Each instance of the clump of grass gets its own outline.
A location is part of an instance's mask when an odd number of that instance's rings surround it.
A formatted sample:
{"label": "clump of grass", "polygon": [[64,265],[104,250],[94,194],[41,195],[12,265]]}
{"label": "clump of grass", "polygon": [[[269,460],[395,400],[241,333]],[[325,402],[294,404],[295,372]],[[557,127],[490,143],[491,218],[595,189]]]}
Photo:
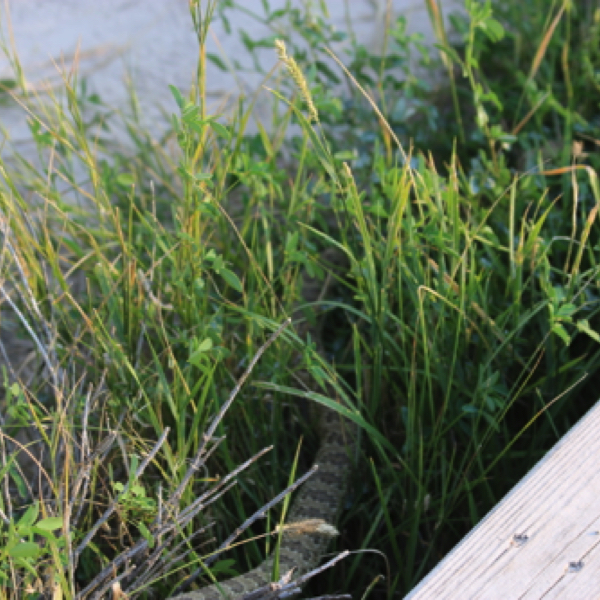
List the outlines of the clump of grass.
{"label": "clump of grass", "polygon": [[[105,118],[95,103],[85,103],[77,80],[65,76],[63,90],[42,101],[29,93],[18,100],[30,110],[36,161],[15,154],[0,164],[0,207],[2,218],[3,321],[32,343],[42,363],[28,380],[15,370],[5,384],[7,428],[3,430],[0,548],[3,598],[60,590],[65,598],[114,586],[143,598],[146,585],[167,598],[185,577],[168,566],[193,572],[221,547],[197,543],[194,534],[214,521],[210,535],[221,541],[286,487],[296,459],[289,431],[308,434],[307,452],[317,443],[286,389],[295,388],[294,371],[306,368],[335,387],[348,407],[358,407],[362,426],[353,488],[340,525],[340,548],[374,547],[389,559],[392,581],[375,585],[383,565],[378,553],[360,554],[336,565],[335,581],[323,579],[323,589],[367,590],[376,598],[406,593],[483,517],[587,408],[586,391],[595,386],[598,363],[597,208],[600,197],[595,169],[597,124],[582,89],[594,81],[596,26],[582,8],[538,10],[530,20],[515,20],[516,3],[506,3],[498,17],[488,5],[470,4],[461,47],[444,46],[446,67],[464,72],[446,92],[455,100],[452,111],[428,102],[429,85],[413,78],[400,79],[420,41],[406,37],[402,22],[390,23],[388,54],[378,58],[354,44],[350,70],[358,84],[342,101],[334,97],[333,84],[345,77],[314,58],[338,34],[313,14],[309,25],[294,11],[287,11],[295,28],[308,42],[308,52],[281,34],[276,50],[288,73],[271,95],[278,104],[271,124],[254,137],[244,134],[250,114],[241,107],[232,123],[206,112],[202,61],[192,94],[172,88],[176,109],[167,139],[156,145],[134,117],[122,117],[135,149],[123,152],[95,134]],[[334,369],[314,362],[314,353],[290,329],[254,364],[265,337],[289,317],[313,320],[316,305],[325,316],[321,332]],[[262,535],[280,521],[274,508],[263,527],[253,522],[235,566],[227,556],[209,564],[212,577],[227,577],[256,565],[275,543]],[[20,469],[19,439],[32,422],[44,452],[41,482],[32,487]],[[333,297],[297,308],[303,272],[337,280]],[[195,512],[197,497],[220,491],[240,464],[272,444],[276,449],[201,513]],[[213,418],[250,364],[258,387],[242,387],[223,422]],[[195,2],[191,14],[202,47],[215,4],[202,12]],[[143,548],[148,561],[129,571],[127,547]],[[328,248],[346,256],[346,273],[327,265]],[[215,443],[205,471],[189,471],[204,452],[207,443]],[[584,155],[571,156],[573,140],[584,143]],[[300,125],[300,134],[283,135],[292,120]],[[566,48],[582,61],[560,62]],[[448,43],[440,21],[436,21],[441,42]],[[178,559],[180,545],[193,551]],[[295,162],[281,165],[281,153]]]}

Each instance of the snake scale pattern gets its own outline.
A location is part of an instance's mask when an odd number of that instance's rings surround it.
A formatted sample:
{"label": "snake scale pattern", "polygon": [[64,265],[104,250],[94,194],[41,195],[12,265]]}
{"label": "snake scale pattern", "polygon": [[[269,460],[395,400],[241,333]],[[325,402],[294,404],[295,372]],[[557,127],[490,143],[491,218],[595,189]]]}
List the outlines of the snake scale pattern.
{"label": "snake scale pattern", "polygon": [[[289,514],[287,524],[319,519],[331,525],[335,522],[345,491],[351,463],[349,450],[354,442],[353,429],[339,414],[318,405],[318,418],[320,445],[315,459],[318,469],[298,491]],[[323,555],[330,538],[320,533],[297,533],[284,531],[279,554],[279,574],[284,574],[292,570],[294,579],[315,568]],[[177,595],[168,600],[235,600],[271,581],[273,561],[272,555],[253,570],[228,580],[193,591]],[[330,286],[305,275],[303,279],[302,299],[305,303],[318,300]],[[321,258],[339,266],[339,257],[326,251]],[[317,331],[312,338],[319,340]]]}

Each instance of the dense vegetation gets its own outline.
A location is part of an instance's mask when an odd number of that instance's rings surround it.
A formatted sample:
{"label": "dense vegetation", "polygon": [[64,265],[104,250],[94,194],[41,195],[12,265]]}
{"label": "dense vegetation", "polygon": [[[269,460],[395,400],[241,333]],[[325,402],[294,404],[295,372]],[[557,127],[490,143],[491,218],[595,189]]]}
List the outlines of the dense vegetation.
{"label": "dense vegetation", "polygon": [[[249,53],[268,44],[280,54],[271,122],[246,134],[253,104],[241,100],[233,118],[207,114],[202,61],[191,93],[172,88],[178,111],[164,140],[156,144],[136,113],[109,118],[100,98],[88,95],[82,82],[67,77],[55,98],[36,98],[26,88],[16,55],[14,82],[5,82],[5,101],[17,99],[29,110],[37,158],[29,160],[5,148],[0,166],[4,352],[27,338],[38,353],[29,375],[11,373],[5,364],[5,420],[1,442],[0,598],[42,598],[42,590],[59,589],[66,599],[88,586],[104,568],[96,592],[124,572],[110,563],[140,539],[152,547],[157,539],[157,517],[166,522],[171,508],[189,506],[214,481],[271,444],[275,448],[240,475],[239,483],[169,538],[169,548],[208,522],[217,523],[206,535],[220,541],[288,485],[291,469],[303,470],[318,442],[300,404],[282,389],[295,386],[293,355],[314,363],[314,351],[291,328],[267,348],[214,434],[228,437],[179,495],[174,493],[205,440],[203,434],[266,339],[292,313],[304,269],[325,278],[323,251],[334,246],[346,254],[349,269],[321,307],[331,367],[317,372],[334,381],[349,408],[358,409],[364,426],[337,547],[374,550],[354,554],[314,582],[314,594],[340,591],[340,582],[357,597],[401,598],[469,531],[595,402],[600,364],[598,178],[600,155],[600,12],[591,1],[467,2],[467,16],[452,19],[455,35],[447,34],[435,2],[427,0],[440,45],[425,49],[400,18],[389,22],[382,55],[373,55],[349,35],[334,31],[323,14],[295,8],[270,14],[274,40],[246,40]],[[218,546],[191,542],[195,550],[182,559],[183,549],[163,558],[169,569],[179,569],[160,578],[150,570],[147,579],[123,580],[131,597],[149,597],[143,586],[167,595]],[[244,539],[257,536],[209,566],[214,576],[230,575],[256,565],[273,545],[263,534],[278,523],[279,505],[255,523]],[[16,455],[32,422],[46,449],[43,481],[19,471]],[[203,47],[211,18],[227,18],[233,3],[191,3],[191,17]],[[325,50],[348,35],[345,73]],[[111,127],[129,132],[134,150],[125,151],[114,143]],[[139,477],[138,467],[153,448],[152,461]],[[306,436],[297,466],[297,447],[288,443]],[[294,312],[294,319],[310,318],[310,310]]]}

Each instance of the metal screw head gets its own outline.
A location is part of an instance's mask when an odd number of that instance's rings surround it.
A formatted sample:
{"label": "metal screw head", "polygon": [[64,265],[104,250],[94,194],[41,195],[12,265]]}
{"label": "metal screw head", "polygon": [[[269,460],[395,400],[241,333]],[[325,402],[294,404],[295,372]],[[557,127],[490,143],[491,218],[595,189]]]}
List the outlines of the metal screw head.
{"label": "metal screw head", "polygon": [[569,562],[567,570],[568,572],[575,573],[580,572],[584,565],[583,561],[579,560],[581,561]]}
{"label": "metal screw head", "polygon": [[526,543],[530,537],[526,534],[516,534],[518,533],[514,534],[511,541],[511,545],[512,545],[516,547],[520,547]]}

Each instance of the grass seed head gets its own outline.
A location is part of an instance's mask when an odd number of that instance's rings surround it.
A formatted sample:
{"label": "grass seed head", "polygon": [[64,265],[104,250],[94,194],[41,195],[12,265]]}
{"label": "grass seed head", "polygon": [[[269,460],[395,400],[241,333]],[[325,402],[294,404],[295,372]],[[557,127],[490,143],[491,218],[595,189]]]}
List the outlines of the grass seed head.
{"label": "grass seed head", "polygon": [[280,60],[285,64],[297,87],[303,99],[307,106],[309,115],[308,116],[309,121],[319,122],[318,112],[314,103],[307,83],[301,70],[293,57],[287,55],[285,43],[281,40],[276,40],[275,45],[276,51]]}

